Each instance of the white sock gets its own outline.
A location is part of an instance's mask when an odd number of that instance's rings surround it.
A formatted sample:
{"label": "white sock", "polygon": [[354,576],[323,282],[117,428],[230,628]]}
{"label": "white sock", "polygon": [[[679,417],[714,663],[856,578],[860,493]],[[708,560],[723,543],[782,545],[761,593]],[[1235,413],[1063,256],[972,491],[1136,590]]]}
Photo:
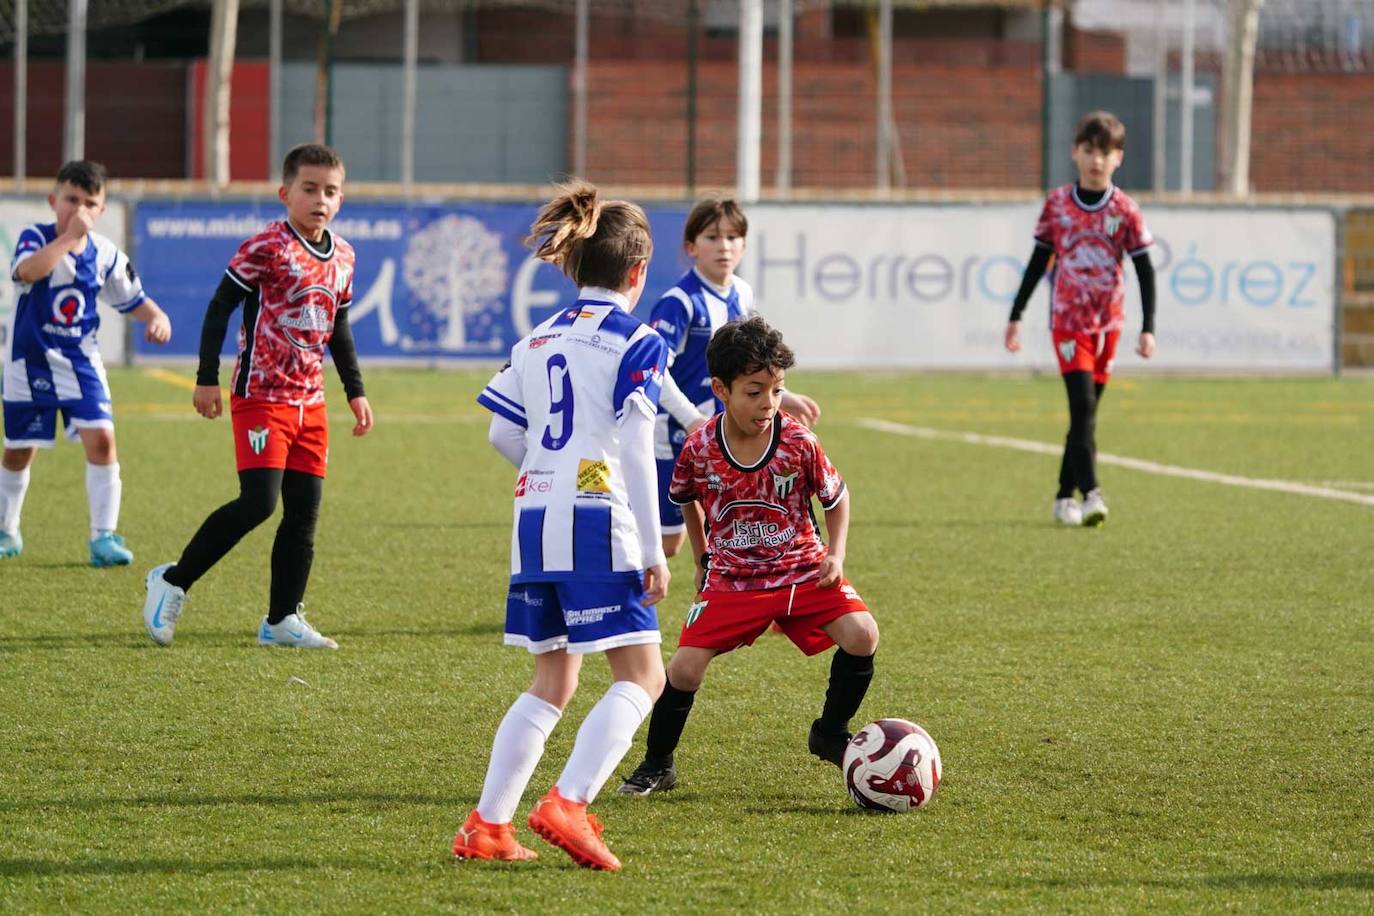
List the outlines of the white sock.
{"label": "white sock", "polygon": [[30,468],[19,471],[14,471],[0,467],[0,530],[11,535],[18,535],[21,510],[30,480]]}
{"label": "white sock", "polygon": [[86,469],[86,486],[90,515],[92,538],[98,537],[102,533],[116,530],[121,501],[122,489],[119,464],[99,465],[88,463]]}
{"label": "white sock", "polygon": [[531,694],[523,693],[514,702],[503,719],[494,738],[489,766],[477,810],[480,817],[489,823],[503,824],[511,821],[529,780],[544,751],[545,742],[563,714],[558,708]]}
{"label": "white sock", "polygon": [[629,749],[635,732],[652,710],[653,703],[646,691],[636,683],[629,681],[616,681],[588,714],[580,727],[569,759],[556,785],[561,796],[571,801],[591,803]]}

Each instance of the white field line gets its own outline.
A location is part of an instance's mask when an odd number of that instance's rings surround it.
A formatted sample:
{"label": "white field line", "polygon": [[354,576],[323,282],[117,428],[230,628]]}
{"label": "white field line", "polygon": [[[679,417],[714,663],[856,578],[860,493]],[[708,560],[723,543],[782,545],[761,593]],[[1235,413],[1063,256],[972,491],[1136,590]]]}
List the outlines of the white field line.
{"label": "white field line", "polygon": [[[1097,462],[1158,475],[1197,480],[1251,489],[1289,493],[1374,506],[1374,495],[1293,481],[1256,478],[1163,464],[1109,453],[1098,453]],[[950,441],[1057,456],[1062,454],[1063,446],[1016,438],[918,427],[875,418],[859,418],[858,425],[872,430],[922,439]]]}

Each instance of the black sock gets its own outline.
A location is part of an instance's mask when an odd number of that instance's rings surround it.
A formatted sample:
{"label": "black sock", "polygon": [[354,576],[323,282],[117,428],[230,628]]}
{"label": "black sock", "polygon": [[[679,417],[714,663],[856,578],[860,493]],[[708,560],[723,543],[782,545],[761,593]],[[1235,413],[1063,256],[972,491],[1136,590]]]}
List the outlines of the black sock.
{"label": "black sock", "polygon": [[289,469],[283,477],[281,488],[283,515],[275,537],[271,558],[271,577],[268,622],[275,625],[296,611],[304,596],[313,560],[313,544],[322,492],[323,478]]}
{"label": "black sock", "polygon": [[273,514],[281,487],[283,471],[275,469],[250,469],[239,473],[240,495],[234,500],[216,509],[202,524],[184,550],[178,562],[164,573],[164,579],[171,585],[187,590],[237,544],[239,540]]}
{"label": "black sock", "polygon": [[651,716],[646,739],[645,761],[660,768],[673,765],[673,756],[693,705],[696,691],[684,691],[673,686],[671,681],[667,681],[663,692],[655,704]]}
{"label": "black sock", "polygon": [[830,676],[823,708],[818,724],[818,729],[831,735],[849,732],[849,722],[857,712],[866,694],[874,673],[874,655],[860,656],[852,655],[837,647],[832,659]]}

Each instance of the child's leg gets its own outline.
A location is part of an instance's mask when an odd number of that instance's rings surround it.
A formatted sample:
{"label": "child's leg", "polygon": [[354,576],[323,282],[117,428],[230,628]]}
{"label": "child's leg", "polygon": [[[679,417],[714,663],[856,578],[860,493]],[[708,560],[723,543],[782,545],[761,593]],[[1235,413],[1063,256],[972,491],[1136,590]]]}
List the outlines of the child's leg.
{"label": "child's leg", "polygon": [[850,721],[857,712],[865,696],[873,676],[875,655],[879,637],[876,621],[869,612],[848,613],[821,627],[838,644],[832,660],[828,686],[821,716],[813,726],[813,730],[828,736],[844,735],[847,742]]}
{"label": "child's leg", "polygon": [[672,766],[674,753],[694,704],[695,695],[703,682],[707,668],[717,652],[711,649],[685,646],[680,646],[670,660],[665,679],[665,686],[653,708],[646,740],[645,763],[660,769]]}
{"label": "child's leg", "polygon": [[1095,437],[1096,392],[1091,371],[1071,371],[1063,375],[1069,405],[1070,425],[1066,443],[1066,454],[1076,486],[1085,494],[1097,487],[1093,449]]}
{"label": "child's leg", "polygon": [[546,740],[561,717],[563,710],[576,688],[581,657],[560,649],[535,656],[535,678],[530,691],[520,695],[508,710],[494,737],[490,761],[477,809],[479,816],[488,823],[503,824],[511,822],[522,795],[535,768],[543,753]]}
{"label": "child's leg", "polygon": [[271,558],[270,604],[267,619],[269,624],[276,624],[296,611],[304,596],[313,561],[313,545],[322,493],[323,478],[287,468],[281,482],[281,496],[283,515],[275,537]]}
{"label": "child's leg", "polygon": [[122,496],[122,484],[116,449],[114,432],[112,428],[84,427],[77,430],[86,455],[86,486],[92,539],[117,529]]}
{"label": "child's leg", "polygon": [[13,448],[5,447],[0,462],[0,531],[15,538],[19,533],[19,524],[23,502],[30,482],[30,466],[36,453],[35,447]]}
{"label": "child's leg", "polygon": [[274,468],[256,468],[239,472],[240,496],[211,513],[187,545],[176,565],[166,570],[162,576],[168,584],[187,590],[212,567],[249,532],[272,515],[282,486],[283,470]]}
{"label": "child's leg", "polygon": [[557,791],[564,799],[581,804],[593,801],[608,778],[630,747],[635,733],[653,707],[654,701],[663,689],[665,678],[659,645],[654,643],[617,647],[606,652],[614,682],[583,721],[567,763],[556,784]]}

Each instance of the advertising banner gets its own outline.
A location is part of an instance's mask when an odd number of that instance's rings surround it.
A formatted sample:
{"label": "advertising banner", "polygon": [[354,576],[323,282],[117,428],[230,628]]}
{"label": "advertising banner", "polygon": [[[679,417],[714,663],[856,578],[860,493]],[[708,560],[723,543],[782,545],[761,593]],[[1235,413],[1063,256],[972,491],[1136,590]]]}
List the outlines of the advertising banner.
{"label": "advertising banner", "polygon": [[[1048,277],[1036,291],[1023,319],[1023,351],[1009,355],[1002,346],[1010,307],[1032,248],[1038,205],[869,206],[865,205],[771,205],[751,207],[749,241],[741,273],[753,283],[762,310],[785,331],[801,366],[821,368],[1055,368],[1049,333]],[[1157,354],[1147,362],[1132,353],[1140,327],[1139,289],[1130,261],[1126,260],[1127,324],[1117,358],[1117,369],[1310,371],[1333,369],[1336,310],[1334,216],[1325,210],[1146,207],[1144,216],[1155,238]]]}
{"label": "advertising banner", "polygon": [[[481,203],[444,205],[346,204],[330,227],[354,246],[357,257],[350,320],[360,356],[429,362],[445,358],[504,362],[511,346],[542,320],[573,300],[576,289],[555,266],[534,259],[522,241],[539,208],[534,204]],[[138,263],[148,290],[171,315],[175,327],[195,330],[177,335],[168,349],[137,342],[138,354],[195,355],[204,311],[238,245],[272,220],[283,218],[283,207],[276,200],[234,203],[149,202],[138,205],[134,221]],[[651,213],[651,227],[658,245],[650,270],[649,291],[671,287],[688,265],[681,254],[680,236],[686,209],[661,208]],[[236,330],[230,330],[223,351],[236,353]]]}
{"label": "advertising banner", "polygon": [[[0,249],[3,253],[5,269],[0,277],[0,353],[7,352],[11,321],[16,303],[16,293],[9,266],[14,255],[19,234],[28,224],[53,222],[55,215],[41,195],[31,199],[0,199]],[[117,365],[123,362],[125,353],[125,317],[101,303],[98,310],[100,325],[97,335],[101,355],[107,365]],[[111,201],[96,224],[95,230],[108,238],[125,251],[127,210],[123,203]]]}

